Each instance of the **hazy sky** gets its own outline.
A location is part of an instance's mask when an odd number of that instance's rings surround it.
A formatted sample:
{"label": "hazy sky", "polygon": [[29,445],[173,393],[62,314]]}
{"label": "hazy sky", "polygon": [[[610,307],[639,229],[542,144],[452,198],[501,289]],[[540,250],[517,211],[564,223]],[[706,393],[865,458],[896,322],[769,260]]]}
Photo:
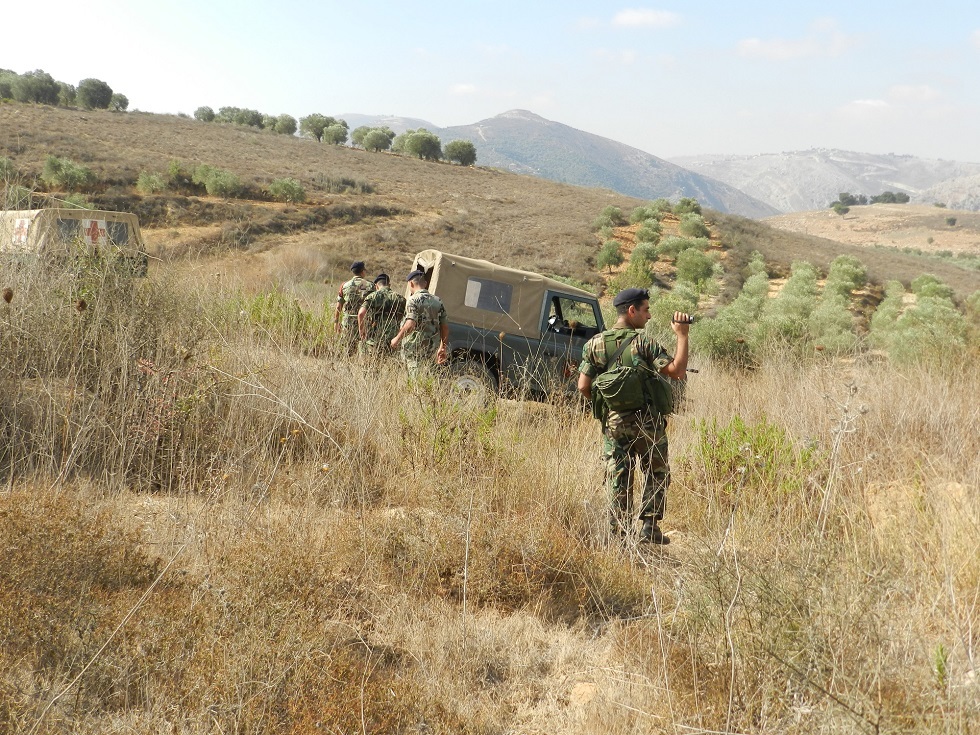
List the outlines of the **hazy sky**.
{"label": "hazy sky", "polygon": [[98,77],[129,98],[131,110],[192,113],[198,106],[239,106],[300,117],[311,112],[389,114],[426,119],[438,126],[468,124],[517,108],[631,145],[661,157],[709,153],[753,154],[824,147],[980,162],[980,6],[975,2],[941,0],[925,3],[824,0],[818,3],[741,1],[621,3],[574,0],[536,2],[532,0],[393,2],[170,0],[166,2],[93,0],[17,4],[5,11],[0,67],[20,72],[41,68],[62,82]]}

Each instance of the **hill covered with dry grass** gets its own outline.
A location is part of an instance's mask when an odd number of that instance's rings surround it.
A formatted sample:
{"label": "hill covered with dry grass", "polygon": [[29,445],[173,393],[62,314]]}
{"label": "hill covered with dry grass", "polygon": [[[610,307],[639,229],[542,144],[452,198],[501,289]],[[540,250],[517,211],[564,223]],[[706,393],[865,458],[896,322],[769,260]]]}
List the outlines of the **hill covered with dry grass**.
{"label": "hill covered with dry grass", "polygon": [[[428,244],[596,281],[593,218],[616,197],[490,171],[466,170],[169,118],[89,113],[0,105],[2,144],[22,172],[36,173],[48,154],[76,157],[102,174],[91,200],[141,209],[157,259],[146,279],[127,279],[93,257],[67,269],[35,264],[3,269],[0,331],[0,733],[410,733],[627,735],[637,733],[973,733],[980,716],[980,446],[976,346],[935,350],[935,322],[977,332],[936,281],[886,297],[885,332],[914,359],[904,363],[864,348],[840,354],[798,332],[800,307],[818,304],[817,274],[800,267],[767,316],[769,279],[759,259],[731,268],[751,273],[718,315],[694,324],[723,346],[738,348],[776,328],[751,365],[695,353],[683,411],[669,420],[672,479],[664,527],[674,542],[661,550],[608,539],[598,425],[576,400],[463,402],[438,374],[412,382],[398,363],[349,362],[329,327],[322,278],[339,279],[355,254],[394,270]],[[171,159],[234,168],[250,190],[250,199],[218,199],[186,187],[143,197],[132,190],[140,170],[166,170]],[[716,224],[709,245],[733,260],[751,244],[822,243],[709,214]],[[311,192],[305,205],[275,203],[262,193],[269,179],[296,176]],[[375,193],[332,193],[318,175],[371,183]],[[639,228],[622,226],[611,234],[631,243]]]}

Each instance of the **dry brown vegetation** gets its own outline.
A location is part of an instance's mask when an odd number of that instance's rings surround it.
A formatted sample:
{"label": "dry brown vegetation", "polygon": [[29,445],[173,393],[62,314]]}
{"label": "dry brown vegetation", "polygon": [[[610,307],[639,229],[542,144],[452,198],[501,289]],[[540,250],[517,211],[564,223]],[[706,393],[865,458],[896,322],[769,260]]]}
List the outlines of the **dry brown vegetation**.
{"label": "dry brown vegetation", "polygon": [[[364,255],[368,234],[387,228],[413,239],[432,212],[406,193],[413,170],[457,182],[514,181],[515,177],[384,157],[407,178],[400,213],[263,234],[245,249],[174,253],[184,220],[156,229],[166,260],[141,281],[119,280],[96,261],[67,272],[36,266],[3,273],[11,300],[0,307],[0,718],[0,733],[612,733],[974,733],[980,714],[977,650],[980,643],[980,378],[972,363],[940,371],[892,366],[863,356],[849,362],[768,357],[763,370],[733,372],[698,359],[684,412],[670,421],[673,479],[665,527],[675,542],[661,551],[608,543],[597,424],[575,404],[498,401],[484,407],[458,402],[438,377],[411,383],[396,364],[349,364],[324,326],[320,277],[338,277],[352,254]],[[500,190],[501,221],[517,223],[545,199],[534,182],[522,194]],[[411,240],[372,253],[395,268],[427,242]],[[588,248],[587,224],[608,200],[596,193],[580,228],[567,214],[562,224]],[[369,155],[287,140],[284,145],[345,162]],[[262,204],[271,212],[307,212],[372,197],[345,195],[302,207]],[[419,190],[436,203],[439,183],[421,174]],[[239,206],[188,196],[172,206]],[[282,139],[241,131],[259,149]],[[522,265],[554,261],[553,253],[534,251]],[[494,206],[479,221],[493,236]],[[380,174],[354,172],[386,187]]]}

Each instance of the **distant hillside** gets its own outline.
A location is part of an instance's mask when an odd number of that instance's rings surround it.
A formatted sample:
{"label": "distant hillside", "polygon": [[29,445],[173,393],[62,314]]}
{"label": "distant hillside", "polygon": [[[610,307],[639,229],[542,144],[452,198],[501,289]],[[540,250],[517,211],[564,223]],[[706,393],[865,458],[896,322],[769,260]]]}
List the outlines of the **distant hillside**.
{"label": "distant hillside", "polygon": [[888,191],[908,193],[914,202],[929,204],[940,202],[952,209],[980,210],[980,164],[926,159],[894,154],[879,155],[828,149],[814,149],[806,151],[739,156],[707,155],[673,158],[672,162],[691,170],[724,182],[784,212],[804,211],[824,208],[842,192],[873,195]]}
{"label": "distant hillside", "polygon": [[525,110],[514,110],[470,125],[440,128],[427,123],[389,116],[341,115],[353,128],[359,125],[387,125],[398,133],[409,127],[425,127],[440,136],[444,142],[455,139],[470,140],[477,146],[478,164],[580,186],[607,188],[626,195],[645,199],[691,197],[716,210],[756,218],[773,215],[780,211],[725,183],[685,169],[638,149],[546,119]]}

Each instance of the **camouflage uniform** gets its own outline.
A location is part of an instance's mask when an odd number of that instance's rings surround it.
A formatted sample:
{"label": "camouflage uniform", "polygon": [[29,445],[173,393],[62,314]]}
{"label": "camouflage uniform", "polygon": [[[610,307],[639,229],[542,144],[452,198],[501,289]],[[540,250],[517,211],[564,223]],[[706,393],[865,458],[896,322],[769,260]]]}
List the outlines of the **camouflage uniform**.
{"label": "camouflage uniform", "polygon": [[447,324],[447,315],[442,300],[425,289],[421,289],[407,299],[404,322],[412,319],[415,324],[414,329],[404,337],[401,343],[402,351],[402,358],[406,364],[410,377],[416,377],[427,366],[432,364],[440,342],[441,327]]}
{"label": "camouflage uniform", "polygon": [[353,355],[357,348],[359,340],[359,332],[357,320],[357,314],[366,296],[374,290],[374,283],[360,276],[355,276],[342,285],[339,292],[337,302],[342,305],[341,337],[342,343],[346,348],[348,355]]}
{"label": "camouflage uniform", "polygon": [[366,309],[365,318],[365,327],[366,337],[362,344],[364,351],[368,354],[389,354],[391,350],[390,343],[397,333],[405,313],[406,305],[405,297],[391,290],[390,286],[383,286],[364,298],[363,305]]}
{"label": "camouflage uniform", "polygon": [[[658,414],[652,405],[640,410],[621,414],[610,410],[603,426],[602,458],[605,466],[607,487],[611,505],[610,522],[614,533],[624,533],[632,529],[634,516],[633,487],[634,467],[637,462],[645,478],[639,512],[640,520],[661,521],[665,509],[666,491],[670,481],[666,427],[666,417]],[[607,369],[605,335],[614,335],[617,346],[636,330],[624,328],[609,330],[592,337],[583,348],[583,359],[578,370],[593,379]],[[627,349],[658,372],[674,359],[660,346],[640,332]]]}

